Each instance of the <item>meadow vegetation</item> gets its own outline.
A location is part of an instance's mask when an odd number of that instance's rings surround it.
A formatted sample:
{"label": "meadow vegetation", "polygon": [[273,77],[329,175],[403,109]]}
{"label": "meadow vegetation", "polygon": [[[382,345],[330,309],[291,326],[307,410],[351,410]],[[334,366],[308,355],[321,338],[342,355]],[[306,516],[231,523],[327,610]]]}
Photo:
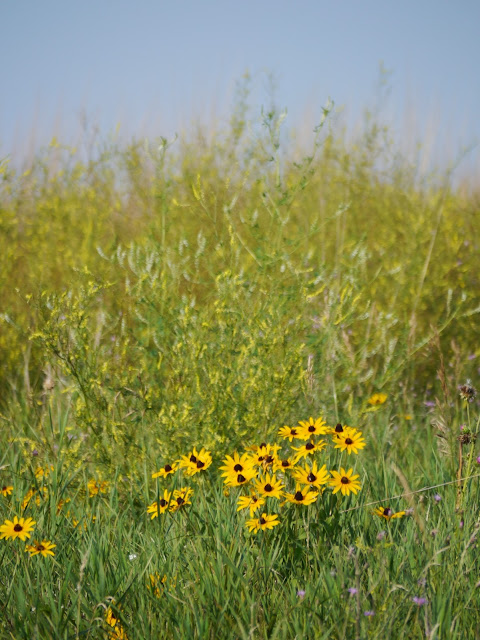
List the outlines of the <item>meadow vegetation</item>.
{"label": "meadow vegetation", "polygon": [[332,125],[327,105],[306,154],[284,135],[281,114],[273,108],[252,121],[243,93],[227,127],[211,135],[200,129],[178,140],[116,142],[113,136],[75,150],[54,141],[20,171],[6,158],[0,163],[0,537],[0,638],[234,638],[475,638],[480,627],[479,500],[478,403],[480,282],[480,200],[477,191],[451,187],[451,174],[422,176],[397,151],[388,131],[370,116],[357,140],[349,141]]}

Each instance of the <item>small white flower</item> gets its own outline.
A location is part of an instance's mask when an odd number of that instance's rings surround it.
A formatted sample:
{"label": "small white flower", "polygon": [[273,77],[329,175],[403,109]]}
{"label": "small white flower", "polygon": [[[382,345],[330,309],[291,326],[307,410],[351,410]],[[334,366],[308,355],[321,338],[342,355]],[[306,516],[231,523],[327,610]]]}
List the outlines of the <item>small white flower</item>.
{"label": "small white flower", "polygon": [[129,557],[128,555],[130,561],[132,561],[136,559],[137,558],[137,554],[133,553],[131,553],[130,555],[129,553]]}

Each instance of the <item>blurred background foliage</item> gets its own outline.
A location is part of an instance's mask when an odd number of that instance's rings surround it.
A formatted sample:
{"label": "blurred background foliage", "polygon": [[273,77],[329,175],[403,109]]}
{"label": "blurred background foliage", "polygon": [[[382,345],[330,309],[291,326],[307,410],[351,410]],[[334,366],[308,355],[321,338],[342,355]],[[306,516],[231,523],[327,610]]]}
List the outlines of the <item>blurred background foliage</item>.
{"label": "blurred background foliage", "polygon": [[284,114],[273,108],[252,120],[246,95],[241,94],[228,126],[214,134],[200,128],[178,140],[117,142],[114,136],[81,149],[65,148],[55,139],[20,172],[6,159],[0,164],[0,283],[2,295],[0,330],[0,412],[6,430],[34,434],[44,422],[50,397],[69,408],[72,427],[92,436],[99,459],[120,464],[159,446],[172,455],[197,443],[222,452],[246,437],[264,438],[297,417],[325,412],[339,420],[360,424],[367,409],[366,399],[376,390],[395,396],[408,412],[436,388],[440,346],[444,350],[452,386],[474,372],[479,348],[480,198],[475,188],[451,188],[451,174],[420,176],[413,165],[398,155],[387,130],[369,113],[357,140],[349,140],[332,125],[331,105],[327,105],[306,154],[283,129]]}

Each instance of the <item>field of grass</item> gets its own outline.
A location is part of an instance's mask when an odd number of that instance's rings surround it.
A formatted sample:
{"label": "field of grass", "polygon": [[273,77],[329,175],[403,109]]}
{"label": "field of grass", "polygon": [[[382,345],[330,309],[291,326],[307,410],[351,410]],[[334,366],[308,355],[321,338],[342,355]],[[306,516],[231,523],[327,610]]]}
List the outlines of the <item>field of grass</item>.
{"label": "field of grass", "polygon": [[[253,121],[241,96],[227,128],[212,135],[199,130],[184,139],[117,143],[113,137],[74,150],[55,141],[20,172],[5,158],[0,168],[0,639],[173,638],[246,639],[480,638],[479,484],[480,460],[476,437],[480,424],[480,405],[476,395],[480,366],[480,197],[474,188],[452,188],[449,174],[423,177],[397,152],[387,130],[368,117],[361,136],[349,142],[331,125],[328,110],[313,134],[310,152],[299,151],[282,130],[282,115],[274,110]],[[260,505],[248,503],[253,492]]]}

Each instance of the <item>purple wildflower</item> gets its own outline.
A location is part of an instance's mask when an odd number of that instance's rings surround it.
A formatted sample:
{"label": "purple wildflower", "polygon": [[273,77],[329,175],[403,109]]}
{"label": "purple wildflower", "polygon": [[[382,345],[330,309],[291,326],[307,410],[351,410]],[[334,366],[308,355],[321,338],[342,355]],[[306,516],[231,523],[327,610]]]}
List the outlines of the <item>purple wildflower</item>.
{"label": "purple wildflower", "polygon": [[371,617],[375,615],[375,614],[373,610],[369,610],[364,612],[364,616],[369,617]]}
{"label": "purple wildflower", "polygon": [[424,605],[428,602],[426,598],[416,596],[412,598],[412,601],[419,607]]}
{"label": "purple wildflower", "polygon": [[298,590],[297,593],[297,597],[301,598],[302,600],[305,596],[306,592],[305,590]]}
{"label": "purple wildflower", "polygon": [[350,587],[348,590],[349,594],[352,595],[352,596],[357,594],[358,590],[354,587]]}
{"label": "purple wildflower", "polygon": [[442,499],[442,498],[437,492],[434,496],[434,499],[437,503],[441,501]]}

